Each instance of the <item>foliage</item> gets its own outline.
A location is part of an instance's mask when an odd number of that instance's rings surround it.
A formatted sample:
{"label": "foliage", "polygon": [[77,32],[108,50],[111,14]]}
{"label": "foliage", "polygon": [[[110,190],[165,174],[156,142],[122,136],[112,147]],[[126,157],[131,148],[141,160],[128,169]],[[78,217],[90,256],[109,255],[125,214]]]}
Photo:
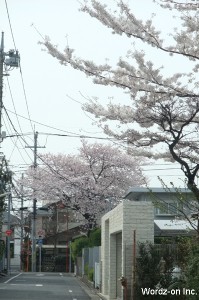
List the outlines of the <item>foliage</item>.
{"label": "foliage", "polygon": [[86,265],[85,263],[84,270],[85,275],[88,275],[89,271],[89,269],[88,262]]}
{"label": "foliage", "polygon": [[93,230],[89,233],[89,247],[100,246],[101,246],[101,229],[99,228],[97,228]]}
{"label": "foliage", "polygon": [[[192,237],[181,237],[180,236],[173,240],[170,238],[155,238],[157,243],[162,246],[162,250],[157,252],[157,244],[153,245],[149,245],[144,243],[139,245],[140,255],[137,261],[137,268],[138,280],[137,291],[139,296],[141,286],[153,287],[162,287],[162,278],[164,283],[163,287],[169,290],[173,290],[180,289],[181,292],[179,296],[175,298],[184,299],[198,299],[198,295],[183,295],[182,289],[184,288],[188,290],[195,290],[196,293],[199,293],[198,287],[199,273],[199,249],[198,242]],[[161,275],[158,268],[158,262],[162,254],[165,260],[168,271],[167,278],[165,282],[165,277],[161,278]],[[173,279],[172,272],[174,266],[180,267],[181,271],[180,277]],[[161,286],[156,284],[159,279]],[[143,299],[141,294],[139,299]],[[176,247],[167,247],[170,246],[175,246]],[[171,255],[171,250],[172,252],[172,258]],[[167,250],[170,248],[170,251]]]}
{"label": "foliage", "polygon": [[82,254],[82,250],[83,248],[99,246],[101,245],[101,229],[99,228],[98,228],[91,230],[89,233],[89,237],[86,237],[86,236],[75,239],[71,244],[72,254],[74,260],[79,256],[83,255]]}
{"label": "foliage", "polygon": [[87,263],[84,267],[84,272],[86,276],[87,274],[88,280],[93,281],[94,269],[93,268],[89,268],[89,266]]}
{"label": "foliage", "polygon": [[76,259],[76,258],[82,255],[82,249],[86,247],[88,247],[89,243],[89,241],[87,237],[81,237],[79,238],[78,238],[74,241],[71,243],[72,255],[74,262]]}
{"label": "foliage", "polygon": [[3,240],[0,240],[0,260],[1,260],[5,251],[5,244]]}
{"label": "foliage", "polygon": [[192,246],[191,246],[193,242],[193,237],[178,237],[176,241],[177,245],[177,263],[180,268],[181,268],[182,272],[185,272],[187,267],[188,261],[188,257]]}
{"label": "foliage", "polygon": [[[49,54],[58,60],[62,65],[69,66],[84,73],[93,79],[93,83],[122,89],[129,98],[129,103],[119,103],[114,99],[106,105],[102,105],[102,100],[94,97],[82,107],[97,118],[100,125],[108,135],[122,141],[127,142],[132,151],[133,155],[144,155],[156,159],[163,159],[178,162],[187,180],[187,186],[194,194],[199,205],[199,190],[197,186],[197,173],[199,169],[199,162],[198,157],[199,151],[198,144],[199,132],[198,128],[199,120],[199,94],[198,90],[199,82],[197,77],[199,66],[199,45],[198,41],[199,11],[199,5],[198,1],[151,0],[151,6],[157,5],[154,11],[158,10],[158,14],[149,16],[147,20],[141,20],[134,12],[134,2],[127,4],[121,0],[116,1],[111,10],[106,2],[94,0],[90,1],[84,0],[80,9],[109,29],[116,36],[132,40],[133,47],[127,50],[126,57],[122,57],[118,49],[118,60],[115,66],[110,64],[107,59],[104,64],[99,64],[87,59],[83,59],[75,56],[74,50],[67,45],[63,52],[59,50],[57,46],[53,45],[48,36],[42,43]],[[168,25],[166,29],[160,27],[166,22],[155,22],[159,15],[165,18]],[[160,63],[164,62],[164,68]],[[160,29],[164,30],[163,34]]]}
{"label": "foliage", "polygon": [[199,250],[199,246],[196,242],[192,244],[191,250],[188,257],[187,261],[186,276],[187,280],[186,281],[186,285],[187,289],[194,289],[197,294],[198,295],[191,295],[189,299],[197,300],[198,299],[199,291]]}
{"label": "foliage", "polygon": [[[78,155],[71,155],[57,154],[59,155],[48,154],[41,156],[43,164],[37,167],[37,171],[29,169],[24,177],[23,181],[24,193],[30,194],[30,190],[34,190],[38,199],[50,202],[59,201],[76,212],[76,218],[82,221],[82,215],[88,224],[94,226],[99,218],[105,211],[109,209],[110,204],[115,205],[120,197],[122,197],[129,187],[143,184],[145,182],[140,169],[140,160],[133,158],[112,145],[104,145],[97,143],[93,144],[89,144],[83,141]],[[20,185],[22,183],[20,179],[18,183]]]}
{"label": "foliage", "polygon": [[[137,276],[136,291],[138,299],[143,299],[144,297],[142,294],[141,289],[146,287],[147,288],[155,289],[158,288],[168,288],[170,283],[172,280],[172,275],[173,259],[172,254],[168,252],[168,248],[162,246],[162,252],[158,253],[155,246],[151,243],[148,242],[144,243],[139,243],[139,256],[136,262],[136,272]],[[150,300],[154,297],[149,295],[146,297]],[[164,259],[163,266],[161,264]]]}
{"label": "foliage", "polygon": [[93,281],[94,270],[92,267],[90,270],[89,268],[88,275],[88,280]]}

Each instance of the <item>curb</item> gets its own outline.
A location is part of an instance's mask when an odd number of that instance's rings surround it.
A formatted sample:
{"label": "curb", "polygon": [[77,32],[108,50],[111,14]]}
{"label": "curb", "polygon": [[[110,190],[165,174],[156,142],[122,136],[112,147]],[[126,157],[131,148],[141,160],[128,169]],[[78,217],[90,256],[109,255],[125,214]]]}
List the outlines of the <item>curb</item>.
{"label": "curb", "polygon": [[90,287],[85,282],[81,280],[81,277],[76,277],[76,278],[79,283],[79,284],[83,289],[89,296],[92,300],[96,300],[103,299],[105,298],[102,298],[98,292],[94,289]]}

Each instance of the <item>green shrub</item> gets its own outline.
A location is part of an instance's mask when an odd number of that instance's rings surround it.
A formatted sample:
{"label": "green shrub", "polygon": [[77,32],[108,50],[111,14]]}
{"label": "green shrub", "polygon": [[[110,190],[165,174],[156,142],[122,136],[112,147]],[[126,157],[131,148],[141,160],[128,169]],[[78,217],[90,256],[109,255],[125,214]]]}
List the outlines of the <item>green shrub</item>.
{"label": "green shrub", "polygon": [[186,271],[185,270],[187,280],[186,287],[189,289],[194,289],[197,294],[198,295],[192,295],[187,299],[197,300],[199,296],[198,297],[199,293],[199,248],[198,241],[194,243],[193,242],[192,247],[190,253],[187,260],[187,264]]}
{"label": "green shrub", "polygon": [[94,269],[92,268],[88,270],[88,279],[91,281],[93,281]]}
{"label": "green shrub", "polygon": [[84,274],[87,275],[88,275],[89,271],[89,268],[87,263],[84,267]]}
{"label": "green shrub", "polygon": [[101,229],[99,228],[92,230],[89,235],[89,247],[100,246],[101,246]]}
{"label": "green shrub", "polygon": [[89,241],[87,237],[81,237],[75,240],[75,241],[71,243],[72,255],[73,259],[76,260],[76,258],[82,255],[82,249],[88,247]]}
{"label": "green shrub", "polygon": [[[149,242],[144,243],[139,243],[139,255],[136,260],[136,273],[137,277],[136,284],[136,289],[137,299],[141,300],[146,298],[141,292],[143,287],[151,288],[153,289],[158,285],[164,288],[168,288],[169,285],[172,280],[172,272],[173,258],[169,252],[167,247],[162,247],[161,251],[158,253],[155,245]],[[146,299],[150,300],[155,299],[153,295],[148,295]],[[170,299],[170,296],[167,296],[167,299]],[[164,264],[160,263],[164,261]]]}
{"label": "green shrub", "polygon": [[3,240],[0,240],[0,258],[1,260],[5,251],[5,244]]}
{"label": "green shrub", "polygon": [[101,246],[101,230],[102,229],[98,228],[93,230],[89,233],[89,237],[82,237],[78,238],[74,241],[71,243],[72,255],[72,256],[75,261],[77,257],[82,256],[82,249],[85,248],[90,247]]}

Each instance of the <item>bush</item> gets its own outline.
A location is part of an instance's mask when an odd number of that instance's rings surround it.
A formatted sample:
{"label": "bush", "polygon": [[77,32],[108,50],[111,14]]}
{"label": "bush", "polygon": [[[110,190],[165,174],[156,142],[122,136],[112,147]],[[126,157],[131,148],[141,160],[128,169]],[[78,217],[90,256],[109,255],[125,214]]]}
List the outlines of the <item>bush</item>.
{"label": "bush", "polygon": [[71,243],[72,255],[72,256],[75,261],[77,257],[82,256],[82,249],[85,248],[90,247],[101,246],[101,230],[102,229],[98,228],[93,230],[89,233],[89,237],[82,237],[78,238],[74,241]]}
{"label": "bush", "polygon": [[[190,299],[195,300],[199,299],[198,298],[199,292],[199,248],[198,241],[192,245],[192,248],[188,257],[187,262],[187,267],[185,272],[187,280],[186,286],[187,284],[187,289],[194,289],[197,294],[198,295],[192,295],[191,294]],[[189,299],[189,297],[187,298]]]}
{"label": "bush", "polygon": [[[163,244],[158,254],[156,247],[151,243],[145,242],[147,243],[139,243],[139,256],[136,260],[136,271],[137,275],[136,290],[137,298],[140,300],[146,298],[143,294],[142,296],[141,289],[146,287],[153,289],[157,286],[164,288],[168,288],[172,279],[172,272],[173,258],[168,251],[168,247],[167,249]],[[154,295],[148,295],[147,299],[150,300],[154,299]],[[168,295],[166,299],[171,299]]]}
{"label": "bush", "polygon": [[89,241],[87,237],[81,237],[75,240],[75,241],[71,243],[72,255],[73,259],[76,260],[76,258],[82,255],[82,249],[86,247],[88,247]]}
{"label": "bush", "polygon": [[90,270],[89,268],[88,275],[88,280],[93,281],[94,270],[92,267]]}
{"label": "bush", "polygon": [[0,258],[1,260],[5,251],[5,244],[3,240],[0,240]]}
{"label": "bush", "polygon": [[100,246],[101,246],[101,229],[99,228],[92,230],[89,235],[89,247]]}
{"label": "bush", "polygon": [[84,271],[85,275],[88,275],[89,271],[89,268],[87,263],[84,267]]}

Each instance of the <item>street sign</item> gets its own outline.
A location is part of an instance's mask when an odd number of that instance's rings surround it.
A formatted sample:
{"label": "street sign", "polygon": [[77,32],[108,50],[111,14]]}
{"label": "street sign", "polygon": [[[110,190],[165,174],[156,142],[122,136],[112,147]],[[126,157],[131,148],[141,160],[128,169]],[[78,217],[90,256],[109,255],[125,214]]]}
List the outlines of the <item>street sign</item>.
{"label": "street sign", "polygon": [[12,230],[6,230],[6,232],[5,232],[7,236],[10,236],[12,234]]}
{"label": "street sign", "polygon": [[37,242],[38,246],[42,246],[43,244],[43,239],[38,239]]}

